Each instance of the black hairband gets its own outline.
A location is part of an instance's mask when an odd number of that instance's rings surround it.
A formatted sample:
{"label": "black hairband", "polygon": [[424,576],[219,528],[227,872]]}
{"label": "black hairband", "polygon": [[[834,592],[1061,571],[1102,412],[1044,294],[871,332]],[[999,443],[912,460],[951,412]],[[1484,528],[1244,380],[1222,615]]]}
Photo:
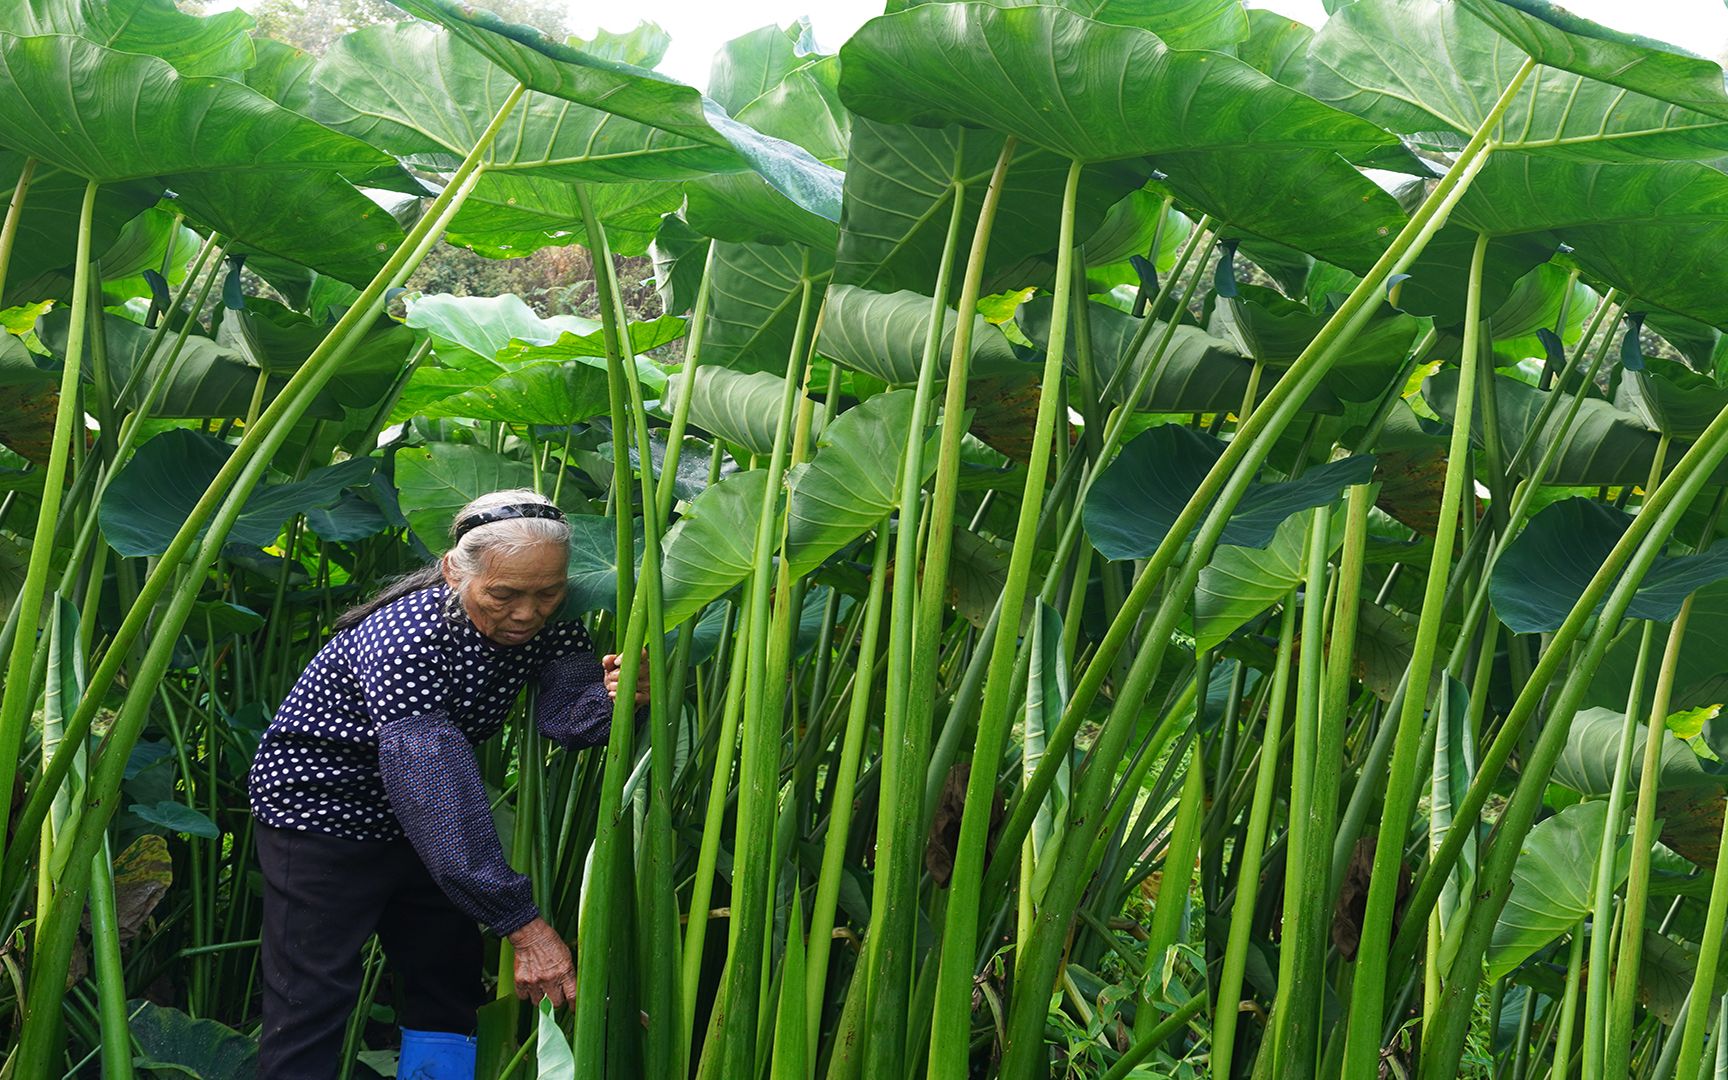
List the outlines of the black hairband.
{"label": "black hairband", "polygon": [[548,503],[533,504],[512,504],[474,512],[456,523],[454,535],[458,542],[469,532],[480,526],[507,520],[525,518],[533,518],[563,522],[566,516],[557,507]]}

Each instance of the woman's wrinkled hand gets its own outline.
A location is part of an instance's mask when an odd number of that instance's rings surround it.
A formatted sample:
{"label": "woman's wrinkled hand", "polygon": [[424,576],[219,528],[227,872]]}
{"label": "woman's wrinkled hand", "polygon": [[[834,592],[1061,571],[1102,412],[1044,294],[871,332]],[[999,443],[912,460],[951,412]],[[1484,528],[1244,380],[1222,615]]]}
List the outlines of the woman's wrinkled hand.
{"label": "woman's wrinkled hand", "polygon": [[[620,657],[615,654],[606,654],[602,659],[603,675],[604,683],[612,699],[616,700],[620,689],[621,675]],[[637,681],[634,699],[637,707],[649,704],[650,680],[648,653],[644,650],[637,672]]]}
{"label": "woman's wrinkled hand", "polygon": [[514,953],[514,976],[516,996],[535,1004],[544,997],[556,1007],[574,1002],[576,992],[573,961],[568,946],[553,928],[542,918],[536,918],[508,936]]}

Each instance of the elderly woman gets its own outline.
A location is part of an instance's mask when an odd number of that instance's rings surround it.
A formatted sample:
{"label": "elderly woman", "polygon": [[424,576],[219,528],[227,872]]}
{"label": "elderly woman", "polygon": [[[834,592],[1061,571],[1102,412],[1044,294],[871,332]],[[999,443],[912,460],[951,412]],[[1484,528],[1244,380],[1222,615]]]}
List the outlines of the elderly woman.
{"label": "elderly woman", "polygon": [[[597,657],[581,623],[551,621],[564,602],[569,528],[557,507],[530,491],[512,490],[481,496],[455,516],[452,547],[439,563],[401,579],[336,621],[334,635],[301,674],[261,741],[249,781],[264,888],[262,948],[263,1012],[259,1074],[266,1080],[332,1078],[362,978],[361,948],[375,932],[398,981],[403,1044],[399,1076],[473,1077],[476,1010],[482,999],[480,924],[512,942],[517,996],[562,1004],[574,994],[574,972],[567,944],[536,910],[529,879],[511,869],[502,850],[472,747],[497,733],[519,692],[532,677],[541,682],[535,721],[545,735],[568,749],[594,745],[606,739],[620,675],[616,656]],[[635,701],[646,702],[645,664]]]}

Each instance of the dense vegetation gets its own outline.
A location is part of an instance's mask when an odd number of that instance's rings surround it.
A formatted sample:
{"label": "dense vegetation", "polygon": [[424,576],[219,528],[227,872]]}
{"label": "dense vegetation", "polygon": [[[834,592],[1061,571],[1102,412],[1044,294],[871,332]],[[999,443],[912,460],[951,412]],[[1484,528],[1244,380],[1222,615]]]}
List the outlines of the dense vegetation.
{"label": "dense vegetation", "polygon": [[[1727,95],[1718,65],[1580,21],[1540,0],[1338,0],[1319,31],[1230,0],[897,4],[828,57],[798,28],[752,32],[723,48],[706,96],[650,72],[667,42],[658,28],[564,43],[450,0],[398,0],[404,22],[361,26],[308,53],[255,33],[246,14],[192,15],[167,0],[26,0],[0,8],[0,468],[0,787],[7,1077],[249,1076],[255,1049],[259,896],[244,775],[267,718],[346,604],[443,549],[452,511],[481,491],[532,485],[573,515],[570,606],[607,650],[648,657],[654,705],[638,725],[623,704],[604,750],[555,753],[517,713],[480,755],[506,848],[579,956],[576,1006],[536,1016],[503,990],[481,1020],[481,1075],[759,1077],[1692,1077],[1726,1075],[1723,649],[1728,642],[1728,345]],[[521,299],[403,289],[441,239],[495,260],[563,248],[593,320]],[[374,948],[349,1033],[345,1075],[393,1071],[392,985]],[[663,316],[621,293],[619,258],[649,254]]]}

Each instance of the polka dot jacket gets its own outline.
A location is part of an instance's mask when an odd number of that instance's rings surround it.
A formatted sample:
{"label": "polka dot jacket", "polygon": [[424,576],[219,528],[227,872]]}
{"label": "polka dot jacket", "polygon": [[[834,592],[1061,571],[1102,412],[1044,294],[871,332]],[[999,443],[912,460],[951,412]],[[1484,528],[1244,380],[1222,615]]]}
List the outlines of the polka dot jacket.
{"label": "polka dot jacket", "polygon": [[519,645],[501,646],[484,637],[442,584],[396,599],[332,638],[311,661],[277,711],[262,740],[250,774],[251,806],[257,820],[270,826],[372,842],[407,838],[456,906],[502,936],[537,917],[529,880],[511,869],[503,853],[472,748],[499,731],[510,706],[530,677],[540,677],[535,721],[544,735],[567,748],[597,745],[607,739],[612,710],[598,658],[580,622],[549,623],[532,639]]}

